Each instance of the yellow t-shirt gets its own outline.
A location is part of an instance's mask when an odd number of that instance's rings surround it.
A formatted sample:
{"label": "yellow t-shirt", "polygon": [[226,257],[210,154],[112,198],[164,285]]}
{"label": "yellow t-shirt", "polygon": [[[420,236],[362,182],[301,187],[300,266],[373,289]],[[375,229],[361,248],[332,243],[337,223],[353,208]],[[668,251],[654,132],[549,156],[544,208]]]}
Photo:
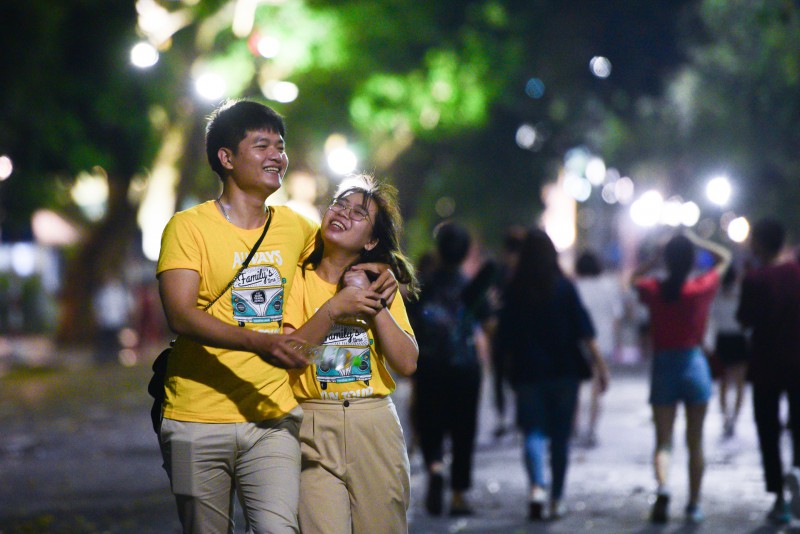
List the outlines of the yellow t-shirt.
{"label": "yellow t-shirt", "polygon": [[[289,371],[290,384],[298,401],[313,399],[337,400],[349,398],[384,397],[392,393],[397,386],[387,368],[387,364],[379,344],[375,340],[367,322],[355,319],[342,323],[335,324],[326,335],[323,345],[329,347],[333,346],[350,351],[354,356],[352,365],[339,370],[325,368],[318,365],[311,365],[301,369]],[[306,270],[304,277],[299,267],[287,301],[285,324],[299,328],[329,299],[336,293],[336,285],[323,280],[312,270]],[[413,334],[402,298],[398,292],[388,310],[399,326],[406,332]]]}
{"label": "yellow t-shirt", "polygon": [[[283,416],[297,405],[289,385],[286,371],[272,366],[253,353],[208,347],[179,336],[168,361],[164,417],[184,421],[213,423],[254,422]],[[249,265],[238,277],[233,286],[206,312],[227,323],[262,332],[277,333],[282,331],[284,294],[291,289],[298,262],[311,252],[318,225],[288,208],[273,207],[272,221],[264,239]],[[197,307],[202,309],[224,289],[239,269],[264,228],[245,230],[232,225],[220,214],[212,200],[173,215],[164,230],[157,270],[158,274],[171,269],[191,269],[201,274]]]}

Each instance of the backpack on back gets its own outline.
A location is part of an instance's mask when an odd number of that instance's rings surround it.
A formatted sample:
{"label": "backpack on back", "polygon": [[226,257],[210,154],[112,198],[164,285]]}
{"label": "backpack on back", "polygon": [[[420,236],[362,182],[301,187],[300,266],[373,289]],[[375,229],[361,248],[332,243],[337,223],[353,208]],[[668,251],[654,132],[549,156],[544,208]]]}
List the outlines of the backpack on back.
{"label": "backpack on back", "polygon": [[419,368],[454,365],[459,366],[473,366],[478,364],[474,339],[475,317],[462,300],[462,292],[465,285],[460,277],[434,275],[423,287],[418,301],[409,307],[409,316],[419,348]]}

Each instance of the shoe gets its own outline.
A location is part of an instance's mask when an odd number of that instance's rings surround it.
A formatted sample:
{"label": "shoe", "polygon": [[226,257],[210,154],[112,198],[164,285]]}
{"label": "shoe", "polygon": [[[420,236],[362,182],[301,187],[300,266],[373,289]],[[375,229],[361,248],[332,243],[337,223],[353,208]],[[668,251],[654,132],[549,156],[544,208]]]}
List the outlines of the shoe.
{"label": "shoe", "polygon": [[724,424],[723,435],[723,439],[730,439],[734,437],[735,431],[735,425],[732,419],[727,419]]}
{"label": "shoe", "polygon": [[770,522],[777,525],[787,525],[791,523],[792,517],[790,510],[789,504],[781,499],[777,499],[773,507],[768,514],[767,517]]}
{"label": "shoe", "polygon": [[454,490],[449,513],[450,516],[470,516],[475,513],[467,500],[461,492],[455,491]]}
{"label": "shoe", "polygon": [[697,504],[689,504],[686,508],[686,520],[691,523],[701,523],[705,517],[699,505]]}
{"label": "shoe", "polygon": [[541,521],[545,519],[545,514],[546,492],[541,488],[536,487],[532,492],[529,503],[529,512],[528,517],[530,521]]}
{"label": "shoe", "polygon": [[444,479],[442,473],[430,473],[428,480],[428,485],[425,503],[427,512],[431,515],[439,515],[442,513],[443,503]]}
{"label": "shoe", "polygon": [[556,520],[562,518],[567,512],[566,505],[562,501],[558,500],[550,501],[550,507],[549,520]]}
{"label": "shoe", "polygon": [[791,514],[796,518],[800,518],[800,468],[794,466],[788,473],[785,478],[785,485],[790,494],[789,507]]}
{"label": "shoe", "polygon": [[493,435],[494,439],[499,439],[503,437],[506,433],[507,429],[504,424],[500,423],[495,428],[493,432]]}
{"label": "shoe", "polygon": [[657,496],[651,510],[650,521],[653,523],[663,524],[668,522],[668,509],[670,497],[668,494],[662,493]]}

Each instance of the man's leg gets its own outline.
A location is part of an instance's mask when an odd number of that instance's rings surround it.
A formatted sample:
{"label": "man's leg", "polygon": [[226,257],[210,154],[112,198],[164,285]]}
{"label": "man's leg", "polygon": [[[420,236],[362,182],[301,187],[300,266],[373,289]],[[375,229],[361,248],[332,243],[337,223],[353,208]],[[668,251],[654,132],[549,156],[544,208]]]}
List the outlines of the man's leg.
{"label": "man's leg", "polygon": [[185,533],[232,533],[234,529],[233,517],[234,501],[233,480],[235,436],[233,424],[212,424],[183,422],[165,418],[161,424],[160,441],[164,467],[170,479],[172,491],[175,496],[180,520]]}
{"label": "man's leg", "polygon": [[298,517],[300,462],[299,428],[302,418],[302,410],[298,407],[288,415],[280,419],[264,421],[259,423],[236,423],[239,452],[236,462],[236,480],[249,530],[255,534],[266,533],[270,534],[299,532]]}

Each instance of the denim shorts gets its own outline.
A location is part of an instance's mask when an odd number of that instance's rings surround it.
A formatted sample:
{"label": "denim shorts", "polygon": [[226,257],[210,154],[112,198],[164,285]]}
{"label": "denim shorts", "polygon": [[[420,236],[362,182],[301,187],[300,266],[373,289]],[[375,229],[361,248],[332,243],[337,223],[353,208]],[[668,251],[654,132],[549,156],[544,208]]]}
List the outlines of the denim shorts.
{"label": "denim shorts", "polygon": [[711,388],[712,380],[709,366],[706,358],[698,346],[688,349],[657,351],[653,360],[651,380],[650,404],[657,405],[672,405],[682,401],[687,404],[700,404],[707,403],[711,396]]}

